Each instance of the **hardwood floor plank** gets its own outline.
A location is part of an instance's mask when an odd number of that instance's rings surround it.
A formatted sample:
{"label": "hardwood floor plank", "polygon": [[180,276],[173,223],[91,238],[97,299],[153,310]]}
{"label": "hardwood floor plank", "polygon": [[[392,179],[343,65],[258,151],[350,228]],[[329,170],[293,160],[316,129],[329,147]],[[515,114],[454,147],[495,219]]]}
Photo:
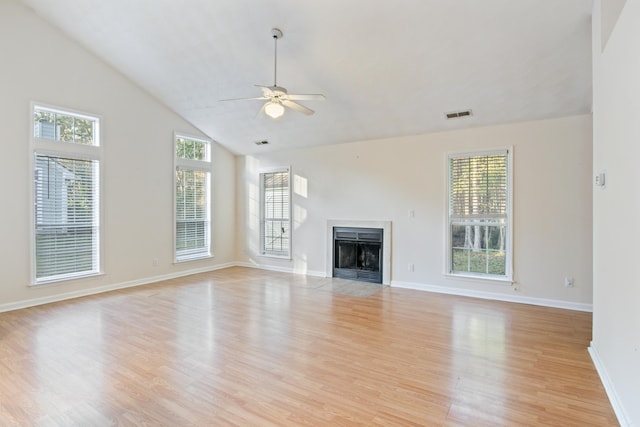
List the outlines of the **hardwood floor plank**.
{"label": "hardwood floor plank", "polygon": [[241,268],[231,268],[129,289],[0,314],[0,424],[24,426],[178,425],[281,426],[324,425],[516,426],[520,425],[613,426],[618,424],[586,349],[591,339],[591,313],[474,299],[385,287],[368,297],[356,297],[358,283]]}

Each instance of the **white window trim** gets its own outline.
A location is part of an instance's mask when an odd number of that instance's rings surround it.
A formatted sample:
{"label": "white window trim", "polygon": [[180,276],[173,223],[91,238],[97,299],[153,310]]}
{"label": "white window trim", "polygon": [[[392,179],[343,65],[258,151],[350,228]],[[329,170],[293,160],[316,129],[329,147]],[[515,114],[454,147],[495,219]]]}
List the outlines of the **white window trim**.
{"label": "white window trim", "polygon": [[[445,176],[445,223],[444,230],[445,251],[443,275],[448,278],[462,279],[475,281],[500,283],[510,285],[514,283],[513,260],[513,231],[514,227],[513,210],[513,189],[514,185],[513,176],[513,145],[508,147],[496,148],[484,150],[472,151],[466,150],[449,152],[445,154],[445,166],[444,170]],[[451,270],[451,239],[449,206],[450,188],[450,179],[449,175],[450,159],[455,158],[482,156],[501,154],[506,151],[507,155],[507,219],[508,223],[507,234],[505,275],[501,276],[484,274],[462,273],[453,273]]]}
{"label": "white window trim", "polygon": [[[172,174],[173,208],[173,238],[172,240],[173,264],[181,264],[187,262],[213,258],[214,257],[213,250],[213,140],[183,132],[173,132],[172,146],[174,163]],[[191,256],[185,256],[178,258],[176,249],[177,243],[177,232],[176,228],[177,220],[177,214],[176,205],[177,201],[176,180],[176,171],[180,168],[199,171],[208,173],[208,221],[209,225],[208,242],[208,249],[207,253],[198,253]],[[201,160],[183,159],[178,157],[176,151],[176,142],[178,138],[183,138],[203,142],[208,144],[208,155],[206,160]]]}
{"label": "white window trim", "polygon": [[[292,199],[293,195],[292,188],[292,173],[291,166],[284,167],[278,167],[264,168],[259,170],[259,213],[260,211],[259,219],[260,223],[258,228],[260,233],[259,238],[259,256],[268,258],[290,260],[292,259],[292,249],[293,231],[292,224],[293,206]],[[262,175],[266,173],[275,173],[279,172],[288,172],[289,213],[288,223],[289,221],[289,229],[288,254],[282,255],[269,253],[265,251],[264,232],[265,221],[264,212],[264,192]]]}
{"label": "white window trim", "polygon": [[[29,147],[28,151],[29,161],[29,202],[32,207],[36,197],[33,180],[35,169],[35,160],[37,155],[68,157],[73,159],[94,161],[98,162],[97,178],[98,182],[95,188],[97,195],[95,199],[95,223],[98,230],[98,242],[96,249],[97,267],[95,271],[73,273],[42,279],[37,279],[36,264],[36,250],[35,213],[34,209],[29,209],[29,223],[30,277],[29,286],[38,287],[65,283],[71,281],[103,275],[104,234],[102,229],[103,207],[102,201],[104,174],[103,145],[103,132],[101,128],[103,124],[103,117],[98,114],[90,114],[71,108],[65,108],[31,100],[28,114],[29,134]],[[87,119],[96,120],[94,133],[97,145],[88,145],[73,143],[68,143],[40,138],[36,138],[33,127],[34,113],[37,108],[45,109],[55,113],[68,114]]]}

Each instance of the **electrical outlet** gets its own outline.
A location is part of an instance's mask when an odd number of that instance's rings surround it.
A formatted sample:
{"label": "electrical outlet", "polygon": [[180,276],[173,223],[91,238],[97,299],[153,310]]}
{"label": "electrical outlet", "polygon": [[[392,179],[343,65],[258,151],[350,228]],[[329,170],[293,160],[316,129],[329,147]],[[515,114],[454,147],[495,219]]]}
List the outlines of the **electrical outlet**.
{"label": "electrical outlet", "polygon": [[565,287],[568,288],[573,288],[574,284],[574,279],[571,277],[565,277],[564,282]]}
{"label": "electrical outlet", "polygon": [[152,261],[152,265],[153,267],[157,267],[159,262],[158,263],[158,259],[157,258],[153,258]]}
{"label": "electrical outlet", "polygon": [[413,263],[409,263],[408,266],[408,271],[410,272],[414,272],[414,265]]}

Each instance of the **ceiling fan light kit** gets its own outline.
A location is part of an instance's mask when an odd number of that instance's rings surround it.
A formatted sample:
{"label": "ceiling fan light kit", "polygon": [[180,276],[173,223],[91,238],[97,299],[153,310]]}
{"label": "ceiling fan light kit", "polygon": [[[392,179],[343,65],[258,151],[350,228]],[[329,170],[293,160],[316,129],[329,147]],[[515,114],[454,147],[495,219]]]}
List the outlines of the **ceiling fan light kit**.
{"label": "ceiling fan light kit", "polygon": [[274,82],[273,86],[254,85],[262,89],[263,96],[257,97],[234,99],[227,99],[222,101],[251,100],[265,100],[267,101],[262,107],[259,114],[263,112],[268,116],[274,119],[281,117],[285,113],[285,108],[289,108],[307,115],[312,115],[314,111],[295,101],[300,100],[323,100],[326,98],[321,94],[289,94],[285,88],[277,85],[277,40],[283,37],[283,32],[277,28],[273,28],[271,32],[274,42]]}
{"label": "ceiling fan light kit", "polygon": [[276,101],[269,101],[265,106],[264,110],[266,114],[270,117],[274,119],[281,117],[284,113],[285,107],[284,109],[283,105]]}

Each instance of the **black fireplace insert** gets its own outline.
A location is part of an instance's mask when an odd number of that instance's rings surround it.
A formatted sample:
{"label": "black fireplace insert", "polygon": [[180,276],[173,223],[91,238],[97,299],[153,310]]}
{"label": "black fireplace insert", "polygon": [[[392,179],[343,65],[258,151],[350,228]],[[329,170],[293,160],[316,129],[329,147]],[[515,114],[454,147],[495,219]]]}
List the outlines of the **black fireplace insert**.
{"label": "black fireplace insert", "polygon": [[369,282],[378,283],[382,283],[382,255],[383,229],[351,227],[333,227],[333,276],[336,277]]}

